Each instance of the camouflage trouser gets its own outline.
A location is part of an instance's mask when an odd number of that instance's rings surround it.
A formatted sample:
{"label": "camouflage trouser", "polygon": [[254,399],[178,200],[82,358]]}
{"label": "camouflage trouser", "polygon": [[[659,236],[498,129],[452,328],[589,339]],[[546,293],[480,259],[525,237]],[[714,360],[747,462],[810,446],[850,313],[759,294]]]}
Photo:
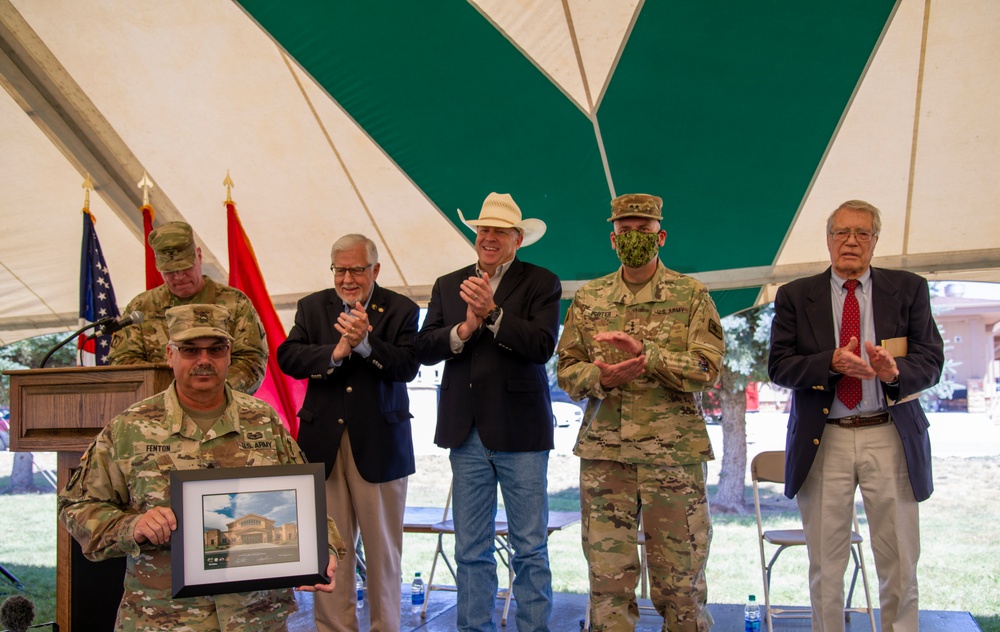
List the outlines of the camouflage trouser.
{"label": "camouflage trouser", "polygon": [[638,515],[641,507],[646,544],[652,602],[664,621],[663,629],[672,632],[702,632],[710,629],[713,620],[706,606],[707,594],[705,571],[712,533],[705,484],[705,463],[677,466],[637,465],[610,461],[581,459],[582,548],[589,565],[591,631],[634,630],[639,617],[635,591],[638,584],[639,559],[637,547]]}

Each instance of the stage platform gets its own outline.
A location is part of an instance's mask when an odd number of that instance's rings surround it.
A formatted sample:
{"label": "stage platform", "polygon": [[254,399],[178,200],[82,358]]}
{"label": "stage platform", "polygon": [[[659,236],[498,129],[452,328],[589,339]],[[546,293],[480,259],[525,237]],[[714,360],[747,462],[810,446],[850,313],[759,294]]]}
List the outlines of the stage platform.
{"label": "stage platform", "polygon": [[[404,603],[401,629],[405,631],[434,632],[456,632],[455,592],[435,591],[428,605],[427,619],[421,620],[419,614],[410,612],[409,599],[409,584],[404,584],[402,595]],[[554,607],[549,626],[552,632],[580,632],[586,606],[586,595],[558,593],[554,595]],[[969,612],[936,611],[921,611],[919,617],[920,632],[982,632]],[[743,630],[743,605],[710,604],[709,608],[715,620],[714,630],[722,632],[734,632]],[[300,609],[289,622],[289,632],[314,632],[316,628],[313,622],[312,595],[308,593],[296,593]],[[808,632],[811,626],[808,619],[777,621],[776,632]],[[506,627],[499,626],[504,601],[497,599],[495,613],[495,621],[499,630],[517,631],[515,619],[516,601],[512,602]],[[643,615],[637,632],[660,632],[663,620],[643,609]],[[847,632],[870,631],[867,615],[853,614]],[[361,632],[368,631],[367,607],[362,611]],[[874,613],[878,621],[878,610]]]}

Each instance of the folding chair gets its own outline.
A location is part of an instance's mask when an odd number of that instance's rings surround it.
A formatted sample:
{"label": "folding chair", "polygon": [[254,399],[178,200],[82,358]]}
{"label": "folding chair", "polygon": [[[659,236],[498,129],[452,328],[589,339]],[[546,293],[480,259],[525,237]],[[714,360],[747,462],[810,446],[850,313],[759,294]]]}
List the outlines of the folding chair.
{"label": "folding chair", "polygon": [[[773,632],[773,619],[790,618],[811,618],[811,607],[798,606],[781,608],[770,605],[770,584],[773,567],[779,556],[786,548],[806,545],[803,529],[780,529],[764,530],[760,503],[759,482],[784,483],[785,459],[785,451],[768,451],[757,454],[752,461],[751,470],[759,549],[764,592],[764,613],[769,632]],[[854,567],[845,609],[845,620],[849,620],[850,612],[868,613],[872,632],[876,629],[862,547],[863,539],[860,533],[857,512],[853,509],[853,528],[850,547]],[[850,607],[859,572],[862,578],[867,607]],[[774,552],[769,562],[765,561],[765,542],[778,547]]]}
{"label": "folding chair", "polygon": [[[426,588],[426,594],[423,606],[421,610],[421,618],[426,618],[426,612],[432,591],[457,591],[457,578],[454,566],[443,547],[443,536],[455,534],[455,528],[451,513],[452,484],[450,485],[441,521],[431,526],[432,531],[438,534],[436,547],[431,569]],[[508,569],[508,584],[506,589],[501,588],[497,594],[504,596],[504,607],[501,621],[501,625],[505,626],[509,611],[512,594],[512,585],[514,577],[514,571],[511,563],[512,551],[508,539],[509,535],[505,512],[499,511],[495,522],[494,549],[501,561]],[[444,561],[456,585],[434,584],[434,577],[439,556]]]}

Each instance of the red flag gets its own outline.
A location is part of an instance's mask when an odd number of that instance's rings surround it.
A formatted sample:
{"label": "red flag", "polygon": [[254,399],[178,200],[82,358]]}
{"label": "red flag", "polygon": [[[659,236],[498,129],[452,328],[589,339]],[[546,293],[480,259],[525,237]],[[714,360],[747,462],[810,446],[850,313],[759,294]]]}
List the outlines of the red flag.
{"label": "red flag", "polygon": [[140,209],[143,216],[145,263],[146,289],[149,290],[163,284],[163,279],[155,264],[155,255],[148,241],[149,233],[151,232],[154,215],[154,211],[151,205],[145,204]]}
{"label": "red flag", "polygon": [[229,285],[242,291],[250,298],[264,327],[269,350],[266,373],[262,385],[254,395],[270,404],[278,413],[293,437],[297,437],[298,425],[297,413],[304,399],[307,381],[294,379],[281,372],[277,362],[277,348],[286,339],[286,333],[273,305],[267,290],[252,247],[243,229],[233,202],[227,201],[228,250],[229,254]]}

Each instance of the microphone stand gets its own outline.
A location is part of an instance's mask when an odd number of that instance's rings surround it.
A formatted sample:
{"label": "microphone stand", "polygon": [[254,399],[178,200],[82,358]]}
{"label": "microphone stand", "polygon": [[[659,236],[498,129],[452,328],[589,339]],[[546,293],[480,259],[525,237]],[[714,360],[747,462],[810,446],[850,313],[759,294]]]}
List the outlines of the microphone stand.
{"label": "microphone stand", "polygon": [[[55,352],[69,342],[85,331],[92,328],[104,326],[107,319],[103,319],[103,320],[87,324],[77,330],[69,336],[50,349],[43,358],[40,363],[38,368],[44,368],[46,363]],[[115,319],[109,319],[113,321]]]}
{"label": "microphone stand", "polygon": [[17,577],[12,574],[0,563],[0,573],[15,587],[22,590],[25,588],[23,584]]}

